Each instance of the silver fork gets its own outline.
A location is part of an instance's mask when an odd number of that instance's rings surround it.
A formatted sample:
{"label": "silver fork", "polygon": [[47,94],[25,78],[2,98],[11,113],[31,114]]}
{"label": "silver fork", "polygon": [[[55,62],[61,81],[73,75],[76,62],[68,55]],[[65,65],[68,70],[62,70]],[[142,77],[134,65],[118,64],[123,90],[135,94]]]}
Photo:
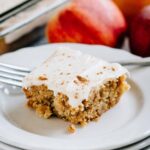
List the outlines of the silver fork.
{"label": "silver fork", "polygon": [[2,63],[0,63],[0,82],[8,84],[13,86],[22,87],[22,81],[25,76],[29,73],[31,72],[31,70],[27,68],[21,67],[20,67],[13,65]]}
{"label": "silver fork", "polygon": [[[31,70],[27,68],[21,67],[20,67],[13,65],[2,63],[0,63],[0,82],[15,86],[20,87],[22,87],[22,81],[25,76],[29,73],[31,72]],[[117,62],[124,66],[138,65],[141,66],[150,66],[150,60],[144,60],[139,61],[123,61]]]}

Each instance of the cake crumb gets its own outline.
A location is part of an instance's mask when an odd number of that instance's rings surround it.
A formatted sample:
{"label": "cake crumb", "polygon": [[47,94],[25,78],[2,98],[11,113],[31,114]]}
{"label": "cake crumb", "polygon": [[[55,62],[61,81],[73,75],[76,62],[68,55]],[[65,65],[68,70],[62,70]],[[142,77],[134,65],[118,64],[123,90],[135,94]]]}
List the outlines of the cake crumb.
{"label": "cake crumb", "polygon": [[99,75],[104,74],[102,72],[98,72],[95,74]]}
{"label": "cake crumb", "polygon": [[61,85],[64,85],[65,82],[63,81],[62,80]]}
{"label": "cake crumb", "polygon": [[87,124],[87,122],[81,122],[81,127],[85,127]]}
{"label": "cake crumb", "polygon": [[40,80],[48,80],[48,78],[44,75],[42,75],[37,78]]}
{"label": "cake crumb", "polygon": [[113,67],[112,66],[112,71],[116,71],[117,70]]}
{"label": "cake crumb", "polygon": [[78,82],[76,80],[72,81],[76,84],[78,84]]}
{"label": "cake crumb", "polygon": [[78,93],[75,93],[74,98],[77,99],[78,99]]}
{"label": "cake crumb", "polygon": [[67,132],[73,134],[71,133],[75,133],[76,129],[75,125],[74,124],[70,124],[67,128]]}
{"label": "cake crumb", "polygon": [[88,80],[84,77],[77,75],[77,79],[82,83],[86,83],[90,81]]}

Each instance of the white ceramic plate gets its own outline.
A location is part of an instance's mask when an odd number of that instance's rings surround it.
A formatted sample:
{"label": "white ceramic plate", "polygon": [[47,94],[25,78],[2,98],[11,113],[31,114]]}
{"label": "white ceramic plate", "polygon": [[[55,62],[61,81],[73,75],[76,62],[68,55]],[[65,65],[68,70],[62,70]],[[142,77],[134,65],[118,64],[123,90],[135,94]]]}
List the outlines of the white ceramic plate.
{"label": "white ceramic plate", "polygon": [[[150,84],[150,67],[141,68],[139,67],[134,67],[130,68],[131,78],[129,81],[131,85],[131,90],[129,91],[122,97],[120,102],[113,108],[102,116],[98,122],[93,122],[89,123],[86,127],[82,128],[78,128],[76,133],[71,135],[66,133],[66,127],[68,123],[59,119],[51,119],[47,120],[39,118],[35,115],[35,112],[29,109],[25,106],[26,100],[23,94],[15,94],[7,95],[0,91],[0,140],[6,143],[8,143],[21,148],[41,150],[56,149],[79,149],[99,149],[108,149],[117,148],[137,141],[149,135],[150,133],[150,98],[149,94]],[[6,54],[0,57],[0,62],[4,62],[21,66],[28,67],[32,68],[37,65],[44,61],[52,50],[59,46],[68,46],[74,49],[80,50],[82,51],[110,61],[126,60],[137,59],[142,59],[127,52],[102,46],[95,46],[76,44],[54,44],[33,48],[26,48],[16,52]]]}

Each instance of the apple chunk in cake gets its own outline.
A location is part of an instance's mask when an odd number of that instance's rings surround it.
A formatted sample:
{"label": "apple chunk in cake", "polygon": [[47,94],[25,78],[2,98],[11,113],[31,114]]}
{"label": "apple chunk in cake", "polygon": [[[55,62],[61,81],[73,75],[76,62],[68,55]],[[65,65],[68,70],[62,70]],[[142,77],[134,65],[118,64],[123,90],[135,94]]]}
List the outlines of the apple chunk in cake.
{"label": "apple chunk in cake", "polygon": [[23,90],[28,100],[28,106],[34,109],[40,117],[49,118],[52,116],[55,116],[66,120],[72,123],[84,125],[90,121],[98,119],[103,113],[113,107],[117,103],[124,92],[128,90],[129,86],[126,81],[126,77],[128,72],[125,68],[118,64],[114,63],[112,64],[94,57],[90,55],[81,53],[81,52],[76,50],[72,50],[68,48],[60,48],[57,50],[53,51],[48,59],[41,65],[34,70],[28,75],[27,75],[23,81]]}

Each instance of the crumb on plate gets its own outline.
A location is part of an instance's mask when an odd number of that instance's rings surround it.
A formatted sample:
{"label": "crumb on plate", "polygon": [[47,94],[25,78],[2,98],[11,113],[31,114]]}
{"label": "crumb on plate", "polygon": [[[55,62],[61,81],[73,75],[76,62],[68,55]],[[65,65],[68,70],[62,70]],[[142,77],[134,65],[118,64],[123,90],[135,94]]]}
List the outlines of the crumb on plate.
{"label": "crumb on plate", "polygon": [[75,133],[76,129],[75,125],[74,124],[70,124],[67,128],[67,132],[70,133]]}

